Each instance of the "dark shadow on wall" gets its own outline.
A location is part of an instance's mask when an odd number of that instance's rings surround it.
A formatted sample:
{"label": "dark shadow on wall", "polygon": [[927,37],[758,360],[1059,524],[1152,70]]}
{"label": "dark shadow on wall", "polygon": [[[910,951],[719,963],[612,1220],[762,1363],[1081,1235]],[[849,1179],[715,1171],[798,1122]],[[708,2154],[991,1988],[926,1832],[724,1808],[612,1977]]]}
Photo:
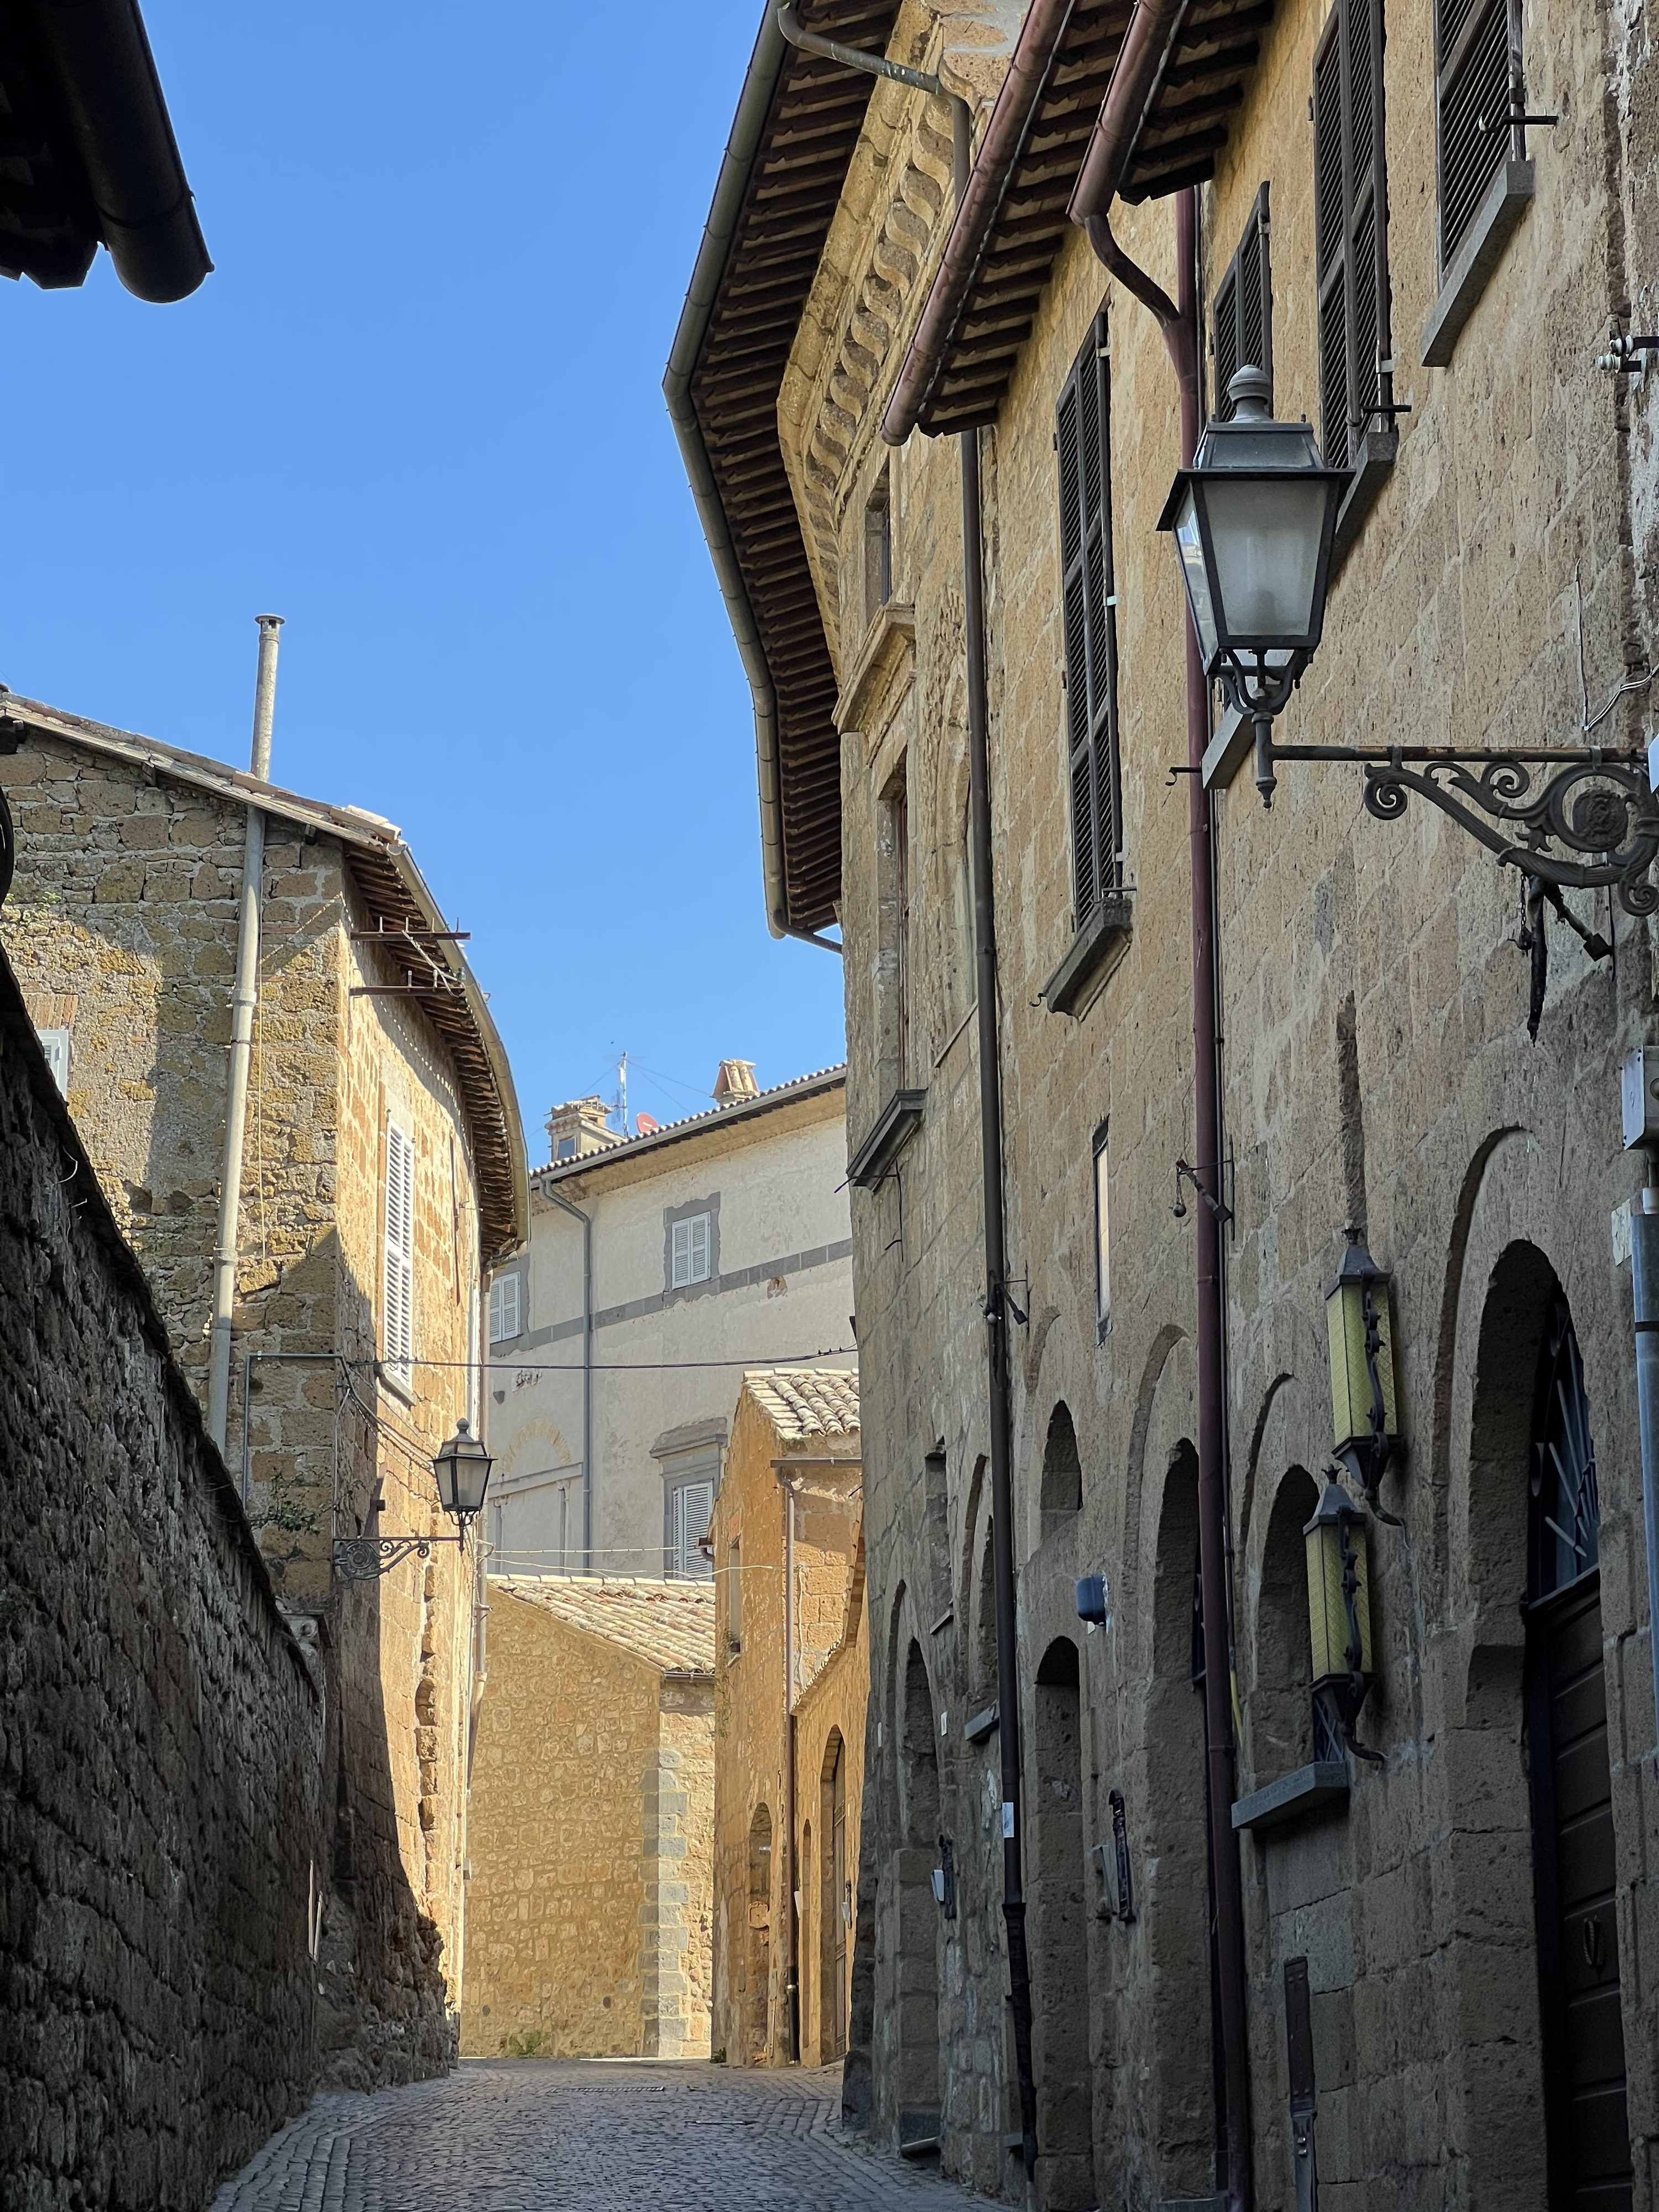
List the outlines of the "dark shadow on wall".
{"label": "dark shadow on wall", "polygon": [[1097,2203],[1091,2148],[1091,2096],[1079,1662],[1076,1643],[1061,1638],[1051,1644],[1039,1664],[1035,1687],[1032,1920],[1033,2052],[1038,2095],[1036,2195],[1043,2212],[1078,2212]]}

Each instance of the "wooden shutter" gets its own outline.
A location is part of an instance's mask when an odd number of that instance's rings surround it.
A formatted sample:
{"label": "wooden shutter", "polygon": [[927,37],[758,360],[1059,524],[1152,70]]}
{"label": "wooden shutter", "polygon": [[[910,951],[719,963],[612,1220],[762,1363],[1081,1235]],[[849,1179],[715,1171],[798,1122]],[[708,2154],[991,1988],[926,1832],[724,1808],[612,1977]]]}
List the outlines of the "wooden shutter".
{"label": "wooden shutter", "polygon": [[688,1225],[690,1231],[690,1282],[696,1283],[708,1279],[710,1273],[710,1219],[706,1213],[693,1218]]}
{"label": "wooden shutter", "polygon": [[387,1369],[406,1388],[410,1387],[413,1337],[414,1224],[414,1157],[411,1139],[398,1123],[388,1121],[386,1147],[385,1280],[383,1354]]}
{"label": "wooden shutter", "polygon": [[1098,902],[1121,884],[1122,864],[1118,754],[1117,659],[1110,487],[1110,406],[1107,318],[1100,313],[1063,389],[1056,417],[1068,756],[1073,811],[1074,927],[1080,931]]}
{"label": "wooden shutter", "polygon": [[672,1551],[676,1574],[682,1577],[705,1579],[712,1577],[712,1564],[697,1547],[701,1540],[707,1534],[714,1503],[714,1485],[711,1480],[682,1484],[672,1492]]}
{"label": "wooden shutter", "polygon": [[1510,154],[1523,158],[1520,131],[1509,119],[1523,111],[1517,16],[1508,0],[1435,0],[1436,94],[1440,265],[1443,276],[1455,256],[1494,176]]}
{"label": "wooden shutter", "polygon": [[1379,416],[1392,428],[1392,374],[1381,366],[1390,352],[1382,65],[1383,36],[1382,0],[1338,0],[1315,53],[1313,100],[1315,150],[1316,276],[1322,451],[1329,467],[1352,466],[1361,441]]}
{"label": "wooden shutter", "polygon": [[1240,368],[1253,364],[1273,379],[1272,298],[1270,258],[1269,185],[1262,182],[1238,247],[1215,295],[1212,315],[1214,339],[1214,414],[1220,419],[1230,419],[1234,409],[1227,396],[1229,384]]}

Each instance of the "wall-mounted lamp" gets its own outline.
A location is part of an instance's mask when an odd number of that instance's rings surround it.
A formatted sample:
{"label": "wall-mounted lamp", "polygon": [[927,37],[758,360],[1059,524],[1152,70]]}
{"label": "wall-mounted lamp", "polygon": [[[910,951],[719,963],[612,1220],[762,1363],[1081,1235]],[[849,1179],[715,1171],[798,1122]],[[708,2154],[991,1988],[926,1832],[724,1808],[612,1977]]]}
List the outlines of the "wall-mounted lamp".
{"label": "wall-mounted lamp", "polygon": [[1338,1470],[1334,1465],[1313,1518],[1304,1526],[1314,1694],[1333,1720],[1336,1734],[1358,1756],[1380,1765],[1382,1757],[1358,1742],[1352,1730],[1373,1678],[1368,1567],[1364,1513],[1336,1478]]}
{"label": "wall-mounted lamp", "polygon": [[493,1462],[481,1441],[471,1434],[470,1422],[464,1418],[434,1456],[433,1465],[441,1509],[457,1522],[457,1534],[452,1537],[409,1535],[398,1537],[363,1536],[336,1539],[332,1549],[334,1567],[343,1581],[362,1581],[379,1578],[411,1554],[426,1559],[434,1545],[453,1543],[464,1549],[468,1523],[482,1510]]}
{"label": "wall-mounted lamp", "polygon": [[1381,1507],[1376,1492],[1399,1436],[1389,1292],[1389,1273],[1378,1267],[1354,1231],[1350,1229],[1341,1266],[1326,1296],[1334,1449],[1352,1472],[1374,1516],[1395,1526],[1404,1525]]}

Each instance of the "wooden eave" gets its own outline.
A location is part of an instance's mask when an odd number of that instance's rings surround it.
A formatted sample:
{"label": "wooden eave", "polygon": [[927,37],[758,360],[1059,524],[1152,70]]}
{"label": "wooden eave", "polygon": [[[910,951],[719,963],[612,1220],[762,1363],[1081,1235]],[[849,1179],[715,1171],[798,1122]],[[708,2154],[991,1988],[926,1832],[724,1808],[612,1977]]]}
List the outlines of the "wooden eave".
{"label": "wooden eave", "polygon": [[[841,895],[840,744],[833,714],[838,688],[805,539],[779,441],[776,413],[785,372],[865,119],[874,79],[790,47],[785,55],[760,147],[690,383],[691,395],[776,693],[784,889],[791,926],[814,932],[832,924]],[[897,15],[896,0],[821,0],[801,9],[807,27],[849,46],[884,53]]]}
{"label": "wooden eave", "polygon": [[[1073,233],[1066,210],[1132,15],[1131,0],[1079,0],[1058,48],[933,391],[919,419],[929,435],[954,433],[994,422],[1034,324],[1042,294],[1062,246]],[[1136,204],[1211,178],[1260,52],[1260,33],[1272,20],[1274,0],[1194,0],[1169,51],[1119,190],[1122,199]]]}

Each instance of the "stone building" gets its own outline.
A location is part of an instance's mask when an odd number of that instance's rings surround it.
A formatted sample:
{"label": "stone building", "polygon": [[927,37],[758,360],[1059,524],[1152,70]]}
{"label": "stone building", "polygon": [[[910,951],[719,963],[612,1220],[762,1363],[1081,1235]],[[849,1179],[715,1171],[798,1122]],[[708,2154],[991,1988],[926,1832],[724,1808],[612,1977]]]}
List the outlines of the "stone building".
{"label": "stone building", "polygon": [[[1275,733],[1280,744],[1368,750],[1384,773],[1391,744],[1638,751],[1649,734],[1659,529],[1653,383],[1599,370],[1607,332],[1650,330],[1659,98],[1643,33],[1610,8],[1549,21],[1536,6],[1050,4],[990,9],[817,0],[806,29],[932,73],[968,105],[972,171],[958,211],[948,101],[793,48],[767,10],[670,370],[667,390],[754,690],[773,926],[844,938],[851,1152],[885,1132],[854,1206],[872,1687],[848,2098],[890,2137],[909,2124],[884,2034],[936,2053],[945,2167],[1012,2200],[1027,2188],[1004,1899],[1008,1840],[1023,1851],[1039,2203],[1288,2203],[1310,2150],[1328,2201],[1428,2208],[1653,2205],[1659,2118],[1649,1859],[1655,1720],[1628,1237],[1642,1164],[1620,1147],[1620,1065],[1655,1032],[1655,941],[1638,840],[1627,898],[1569,886],[1554,908],[1417,785],[1369,786],[1351,760],[1282,761],[1269,812],[1200,674],[1189,696],[1182,592],[1158,523],[1183,447],[1176,356],[1195,365],[1199,420],[1248,363],[1351,476],[1322,642]],[[1352,1231],[1389,1271],[1399,1443],[1369,1523],[1370,1684],[1353,1756],[1314,1701],[1304,1535],[1334,1441],[1324,1299]],[[1006,1274],[991,1285],[992,1328],[1006,1327],[1020,1759],[1001,1774],[981,1080],[1000,1105]],[[991,870],[971,867],[974,594],[965,590],[963,473],[981,473]],[[933,1810],[955,1852],[957,1917],[906,1921],[904,1854]],[[1236,1960],[1211,1942],[1207,1895],[1242,1895]],[[1206,1501],[1213,1565],[1226,1604],[1194,1608]],[[1079,1620],[1078,1582],[1098,1575],[1098,1626]],[[967,1019],[994,951],[996,1005]]]}
{"label": "stone building", "polygon": [[470,1806],[467,1948],[461,2047],[468,2055],[663,2058],[709,2055],[714,1765],[714,1596],[708,1585],[649,1578],[490,1577],[488,1684],[481,1705]]}
{"label": "stone building", "polygon": [[17,826],[16,874],[0,933],[118,1227],[141,1259],[184,1370],[205,1398],[240,878],[251,814],[264,824],[261,940],[241,1182],[226,1449],[280,1605],[323,1657],[327,1688],[328,1900],[318,1960],[325,2079],[359,2087],[442,2069],[454,2051],[461,1957],[465,1765],[472,1697],[477,1543],[462,1552],[438,1508],[432,1455],[463,1417],[477,1418],[482,1272],[521,1241],[527,1211],[522,1141],[510,1076],[485,1004],[401,837],[379,817],[302,799],[217,763],[13,696],[0,774]]}
{"label": "stone building", "polygon": [[718,1604],[714,1836],[714,2047],[734,2064],[829,2063],[846,2052],[870,1667],[864,1592],[857,1376],[845,1370],[775,1369],[746,1373],[732,1419],[726,1473],[710,1534]]}
{"label": "stone building", "polygon": [[532,1176],[529,1246],[497,1273],[490,1286],[489,1435],[495,1461],[489,1519],[495,1565],[511,1571],[579,1571],[684,1577],[708,1572],[699,1546],[720,1482],[735,1368],[747,1363],[846,1356],[854,1341],[843,1070],[836,1068],[758,1091],[750,1062],[722,1061],[712,1110],[623,1139],[596,1098],[556,1108],[547,1123],[555,1158]]}

